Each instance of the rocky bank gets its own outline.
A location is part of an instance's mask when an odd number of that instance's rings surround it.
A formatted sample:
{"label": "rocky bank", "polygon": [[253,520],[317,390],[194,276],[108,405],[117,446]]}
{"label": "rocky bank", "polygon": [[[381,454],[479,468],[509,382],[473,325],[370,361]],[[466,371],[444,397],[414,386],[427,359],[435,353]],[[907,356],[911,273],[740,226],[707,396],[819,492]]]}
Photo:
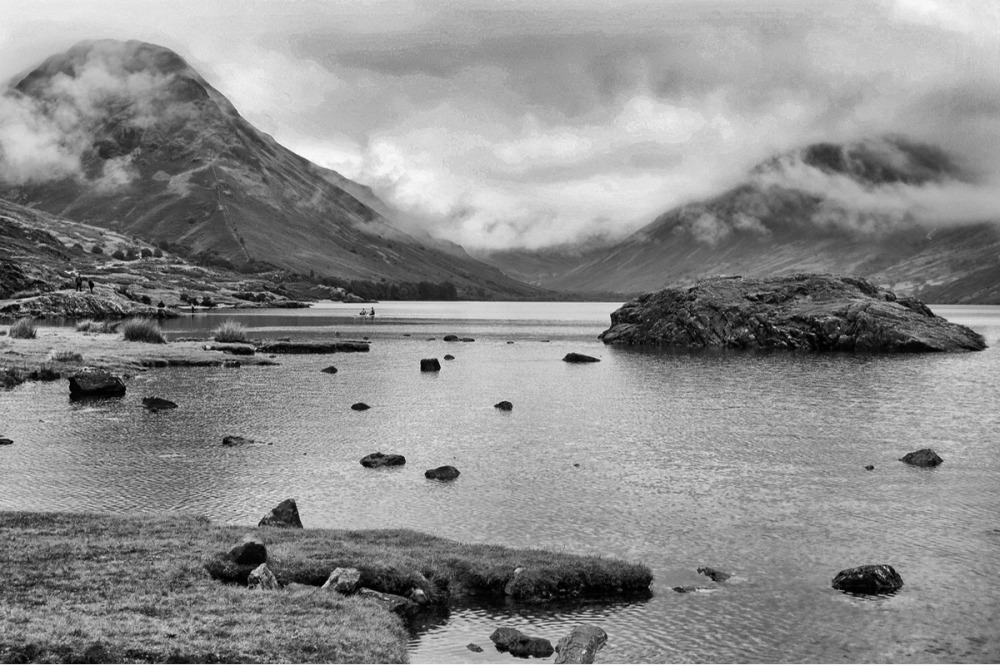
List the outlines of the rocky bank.
{"label": "rocky bank", "polygon": [[749,349],[786,349],[816,351],[907,352],[946,352],[983,350],[986,346],[984,338],[973,330],[938,317],[920,301],[910,298],[897,298],[893,292],[863,279],[824,274],[801,274],[770,278],[718,277],[704,280],[689,288],[669,288],[636,297],[611,314],[611,327],[599,336],[607,344],[686,347],[715,347]]}

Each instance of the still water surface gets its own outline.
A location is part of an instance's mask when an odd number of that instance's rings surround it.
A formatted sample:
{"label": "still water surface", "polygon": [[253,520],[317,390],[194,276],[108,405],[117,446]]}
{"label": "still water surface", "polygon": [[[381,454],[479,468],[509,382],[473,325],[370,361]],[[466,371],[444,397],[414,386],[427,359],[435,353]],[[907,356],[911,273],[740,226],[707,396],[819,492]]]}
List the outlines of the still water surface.
{"label": "still water surface", "polygon": [[[506,624],[555,641],[580,622],[597,623],[610,634],[600,662],[822,661],[827,662],[997,662],[1000,651],[1000,307],[936,307],[934,311],[983,333],[992,348],[976,354],[908,356],[660,352],[604,347],[597,339],[616,303],[387,303],[378,304],[375,321],[356,316],[360,306],[333,304],[301,310],[238,313],[254,337],[371,338],[371,353],[280,357],[281,367],[160,369],[133,376],[123,400],[71,404],[64,382],[26,385],[0,396],[0,426],[17,444],[0,450],[0,510],[192,511],[224,523],[253,524],[279,500],[295,496],[306,527],[359,528],[408,527],[463,541],[622,557],[646,562],[655,574],[652,597],[643,601],[561,606],[479,605],[459,608],[419,627],[410,643],[412,662],[510,662],[487,639],[495,627]],[[866,563],[891,563],[906,581],[901,594],[864,601],[832,590],[829,581],[840,569]],[[170,337],[205,336],[229,314],[205,314],[168,322]],[[405,454],[407,466],[389,471],[363,470],[357,460],[375,450]],[[935,470],[909,468],[896,460],[908,451],[933,447],[946,462]],[[423,470],[445,464],[457,466],[463,474],[453,484],[425,480]],[[152,414],[141,407],[141,397],[156,395],[179,403],[178,410]],[[219,444],[230,433],[270,442],[271,446],[230,449]],[[718,586],[695,572],[706,564],[731,572],[736,578]],[[598,356],[601,363],[573,366],[560,360],[570,350]],[[419,373],[420,358],[442,358],[440,374]],[[709,593],[677,594],[670,587],[695,584],[717,588]],[[444,343],[447,333],[475,337],[472,343]],[[510,414],[492,408],[501,399],[515,404]],[[367,413],[349,410],[359,400],[373,406]],[[480,655],[464,648],[471,641],[486,648]],[[333,376],[318,371],[332,363],[340,370]]]}

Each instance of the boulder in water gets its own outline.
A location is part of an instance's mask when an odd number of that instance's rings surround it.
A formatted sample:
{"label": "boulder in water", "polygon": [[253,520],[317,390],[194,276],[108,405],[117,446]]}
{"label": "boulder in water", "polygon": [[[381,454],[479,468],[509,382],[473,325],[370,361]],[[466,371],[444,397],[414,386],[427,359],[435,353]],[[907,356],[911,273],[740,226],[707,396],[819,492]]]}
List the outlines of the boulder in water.
{"label": "boulder in water", "polygon": [[339,371],[336,367],[331,365],[321,370],[324,373],[331,374],[335,374]]}
{"label": "boulder in water", "polygon": [[144,407],[152,411],[174,409],[178,407],[178,405],[172,401],[156,397],[147,397],[142,399],[142,403]]}
{"label": "boulder in water", "polygon": [[397,454],[384,454],[380,452],[376,452],[363,457],[360,461],[361,465],[367,468],[378,468],[390,466],[399,466],[404,465],[406,461],[404,456]]}
{"label": "boulder in water", "polygon": [[731,575],[722,571],[717,570],[711,567],[698,567],[697,572],[705,575],[715,582],[723,582],[730,578]]}
{"label": "boulder in water", "polygon": [[103,397],[117,397],[124,396],[126,392],[126,387],[121,378],[101,369],[87,368],[69,377],[70,398]]}
{"label": "boulder in water", "polygon": [[503,627],[496,629],[489,637],[500,651],[507,651],[516,657],[528,657],[545,658],[553,654],[554,650],[549,640],[543,638],[531,637],[512,627]]}
{"label": "boulder in water", "polygon": [[926,448],[906,454],[906,455],[899,460],[914,466],[925,467],[934,467],[939,465],[943,462],[942,458],[935,453],[932,449]]}
{"label": "boulder in water", "polygon": [[832,581],[832,588],[855,594],[874,595],[892,593],[899,590],[903,585],[903,580],[890,564],[879,564],[877,565],[866,565],[841,571]]}
{"label": "boulder in water", "polygon": [[573,363],[588,363],[601,362],[598,358],[574,352],[571,352],[566,354],[563,359],[564,362]]}
{"label": "boulder in water", "polygon": [[513,406],[511,402],[504,400],[494,405],[494,408],[503,411],[512,411]]}
{"label": "boulder in water", "polygon": [[450,465],[446,465],[425,471],[425,477],[429,479],[444,480],[452,480],[458,477],[460,473],[458,469]]}
{"label": "boulder in water", "polygon": [[281,502],[259,521],[258,526],[271,526],[287,528],[303,528],[298,512],[296,503],[294,499],[289,498]]}
{"label": "boulder in water", "polygon": [[370,409],[371,407],[365,403],[361,402],[352,404],[351,409],[357,411],[364,411]]}
{"label": "boulder in water", "polygon": [[440,371],[441,367],[440,363],[437,358],[431,358],[427,359],[420,359],[420,372],[435,372]]}
{"label": "boulder in water", "polygon": [[582,625],[574,628],[568,636],[560,639],[555,649],[558,653],[555,663],[593,663],[597,653],[607,640],[607,633],[602,629],[593,625]]}

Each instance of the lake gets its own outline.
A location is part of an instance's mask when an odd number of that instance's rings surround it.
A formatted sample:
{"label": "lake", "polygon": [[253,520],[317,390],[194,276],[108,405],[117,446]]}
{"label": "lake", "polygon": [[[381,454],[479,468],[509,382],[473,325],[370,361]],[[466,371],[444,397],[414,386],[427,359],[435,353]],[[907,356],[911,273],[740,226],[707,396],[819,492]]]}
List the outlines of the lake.
{"label": "lake", "polygon": [[[130,377],[127,397],[117,401],[70,403],[65,382],[31,383],[0,395],[0,434],[16,441],[0,452],[0,509],[135,512],[188,511],[225,523],[254,525],[276,502],[294,496],[306,528],[411,528],[462,541],[613,556],[647,563],[656,575],[651,598],[627,602],[556,605],[480,604],[458,608],[416,627],[410,644],[412,662],[511,662],[487,638],[496,627],[508,624],[555,642],[580,622],[599,624],[610,636],[598,662],[997,662],[1000,649],[1000,307],[932,307],[935,312],[984,334],[991,349],[948,356],[656,351],[606,347],[596,338],[619,303],[382,303],[373,320],[357,316],[360,305],[326,304],[309,309],[198,314],[165,323],[169,337],[203,337],[227,317],[246,323],[252,337],[371,339],[370,353],[278,357],[281,367],[158,369]],[[896,596],[865,600],[829,588],[837,571],[866,563],[890,563],[906,582]],[[364,470],[357,460],[374,451],[405,454],[407,465],[393,470]],[[897,460],[907,452],[930,446],[945,459],[938,469],[911,468]],[[460,468],[461,476],[451,484],[425,480],[423,470],[446,464]],[[180,408],[155,414],[140,407],[143,395],[172,399]],[[269,447],[223,448],[220,439],[230,433],[270,443]],[[706,564],[731,573],[734,579],[717,585],[695,571]],[[574,366],[560,360],[569,350],[600,357],[601,363]],[[439,357],[441,373],[420,373],[419,360]],[[698,584],[711,591],[680,594],[670,588]],[[475,342],[442,342],[448,333],[472,337]],[[502,399],[514,403],[509,414],[492,407]],[[360,400],[373,407],[364,413],[348,408]],[[479,655],[465,649],[470,641],[485,648]],[[332,363],[340,370],[334,376],[319,371]]]}

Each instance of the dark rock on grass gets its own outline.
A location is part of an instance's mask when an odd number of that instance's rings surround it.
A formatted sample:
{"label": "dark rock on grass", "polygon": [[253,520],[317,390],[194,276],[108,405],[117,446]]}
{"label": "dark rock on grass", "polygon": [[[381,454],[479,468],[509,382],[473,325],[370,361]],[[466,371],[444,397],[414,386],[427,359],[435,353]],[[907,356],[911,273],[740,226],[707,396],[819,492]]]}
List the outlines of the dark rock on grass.
{"label": "dark rock on grass", "polygon": [[14,441],[8,438],[0,438],[0,446],[3,446],[12,445]]}
{"label": "dark rock on grass", "polygon": [[419,607],[417,604],[405,597],[389,593],[380,592],[367,588],[362,588],[355,594],[359,597],[373,600],[381,604],[390,611],[400,616],[407,616],[413,614]]}
{"label": "dark rock on grass", "polygon": [[425,477],[429,479],[444,480],[452,480],[458,477],[460,473],[458,469],[450,465],[446,465],[425,471]]}
{"label": "dark rock on grass", "polygon": [[352,404],[351,409],[357,411],[364,411],[370,409],[371,407],[365,403],[361,402]]}
{"label": "dark rock on grass", "polygon": [[871,471],[875,469],[874,465],[869,465],[871,464],[867,465],[866,464],[865,468],[867,471]]}
{"label": "dark rock on grass", "polygon": [[294,499],[289,498],[281,502],[259,521],[258,526],[270,526],[288,528],[303,528],[298,512],[296,503]]}
{"label": "dark rock on grass", "polygon": [[322,589],[329,589],[346,595],[354,592],[359,584],[361,577],[360,571],[355,568],[336,567],[330,574],[326,581],[322,586]]}
{"label": "dark rock on grass", "polygon": [[449,360],[454,360],[455,358],[453,355],[447,354],[444,356],[444,360],[448,361]]}
{"label": "dark rock on grass", "polygon": [[687,586],[678,586],[672,587],[672,590],[678,593],[695,593],[701,591],[715,591],[712,588],[692,585]]}
{"label": "dark rock on grass", "polygon": [[396,454],[384,454],[380,452],[376,452],[363,457],[360,461],[361,465],[367,468],[379,468],[389,466],[399,466],[404,465],[406,461],[404,456]]}
{"label": "dark rock on grass", "polygon": [[832,581],[832,588],[850,593],[868,595],[875,595],[893,593],[903,587],[903,581],[900,576],[891,565],[880,564],[878,565],[866,565],[841,571]]}
{"label": "dark rock on grass", "polygon": [[481,653],[483,652],[483,648],[473,643],[469,643],[466,648],[471,651],[477,653]]}
{"label": "dark rock on grass", "polygon": [[720,571],[710,567],[698,567],[697,572],[705,575],[715,582],[723,582],[730,578],[731,574]]}
{"label": "dark rock on grass", "polygon": [[85,369],[69,377],[70,397],[75,398],[98,397],[117,397],[124,396],[126,392],[126,387],[121,378],[101,369]]}
{"label": "dark rock on grass", "polygon": [[590,356],[573,352],[571,352],[565,355],[562,361],[570,363],[587,363],[600,362],[600,359]]}
{"label": "dark rock on grass", "polygon": [[420,372],[435,372],[440,371],[441,367],[440,363],[437,358],[431,358],[427,359],[420,359]]}
{"label": "dark rock on grass", "polygon": [[494,405],[494,408],[503,411],[512,411],[513,406],[511,402],[505,400],[498,403]]}
{"label": "dark rock on grass", "polygon": [[277,590],[279,586],[278,582],[272,571],[263,563],[251,571],[248,577],[247,585],[248,589],[255,590]]}
{"label": "dark rock on grass", "polygon": [[264,543],[257,537],[253,535],[247,535],[242,542],[230,550],[229,555],[233,562],[240,565],[258,565],[267,562],[267,552]]}
{"label": "dark rock on grass", "polygon": [[267,342],[256,348],[257,352],[275,354],[327,354],[341,352],[368,352],[370,348],[369,342],[349,340],[347,341],[279,341]]}
{"label": "dark rock on grass", "polygon": [[914,466],[925,467],[934,467],[940,465],[944,460],[931,449],[927,448],[906,454],[906,455],[899,460]]}
{"label": "dark rock on grass", "polygon": [[156,397],[147,397],[142,399],[143,406],[148,409],[154,411],[173,409],[178,408],[178,405],[172,401]]}
{"label": "dark rock on grass", "polygon": [[986,342],[977,332],[936,316],[919,301],[903,298],[864,279],[831,275],[799,274],[772,278],[711,278],[686,288],[670,288],[636,297],[611,314],[611,327],[599,336],[607,344],[701,348],[707,347],[864,352],[943,352],[983,350]]}
{"label": "dark rock on grass", "polygon": [[321,372],[329,374],[335,374],[339,371],[336,367],[331,365],[321,370]]}
{"label": "dark rock on grass", "polygon": [[554,650],[549,640],[542,638],[528,636],[516,629],[509,627],[502,627],[495,630],[490,637],[499,651],[507,651],[518,657],[530,657],[545,658],[553,654]]}
{"label": "dark rock on grass", "polygon": [[443,336],[443,341],[448,342],[454,342],[459,341],[459,337],[458,336],[453,334],[451,334]]}
{"label": "dark rock on grass", "polygon": [[607,633],[602,629],[593,625],[582,625],[574,628],[568,636],[560,639],[556,647],[557,656],[555,660],[556,664],[567,663],[593,663],[597,653],[607,641]]}

